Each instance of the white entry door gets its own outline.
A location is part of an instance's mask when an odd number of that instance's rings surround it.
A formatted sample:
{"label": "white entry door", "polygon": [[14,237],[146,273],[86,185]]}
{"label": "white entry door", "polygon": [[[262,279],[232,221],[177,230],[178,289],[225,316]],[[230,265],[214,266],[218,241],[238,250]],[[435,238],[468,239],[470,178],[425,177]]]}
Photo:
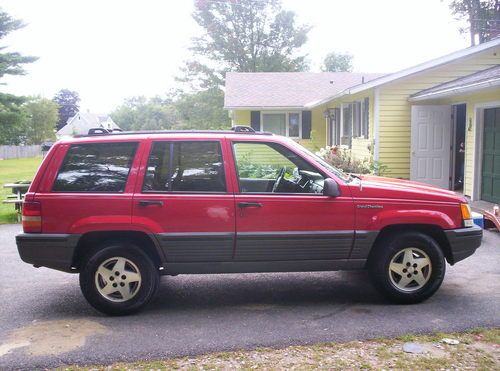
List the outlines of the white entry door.
{"label": "white entry door", "polygon": [[451,106],[433,105],[435,106],[412,106],[411,117],[411,180],[420,182],[447,189],[449,189],[450,181],[451,129],[452,129],[451,110]]}

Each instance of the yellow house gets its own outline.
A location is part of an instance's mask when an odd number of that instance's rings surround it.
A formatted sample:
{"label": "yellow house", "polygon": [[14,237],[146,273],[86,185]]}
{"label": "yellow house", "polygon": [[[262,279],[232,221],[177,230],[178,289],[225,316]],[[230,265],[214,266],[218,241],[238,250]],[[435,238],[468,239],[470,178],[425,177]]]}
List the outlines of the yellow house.
{"label": "yellow house", "polygon": [[414,180],[462,192],[473,199],[500,203],[500,37],[491,41],[444,56],[395,73],[386,75],[354,73],[228,73],[226,77],[225,107],[229,112],[233,125],[247,125],[257,129],[291,137],[312,150],[326,146],[345,145],[358,159],[369,158],[384,165],[388,176]]}

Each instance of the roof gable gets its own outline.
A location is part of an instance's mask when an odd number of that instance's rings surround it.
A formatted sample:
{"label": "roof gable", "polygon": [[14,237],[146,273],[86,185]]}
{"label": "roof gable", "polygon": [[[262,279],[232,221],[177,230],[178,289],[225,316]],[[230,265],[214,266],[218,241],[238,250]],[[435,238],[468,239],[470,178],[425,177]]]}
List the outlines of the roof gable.
{"label": "roof gable", "polygon": [[74,116],[67,121],[69,122],[56,133],[59,135],[83,135],[88,133],[89,129],[96,128],[116,129],[120,129],[118,125],[114,122],[110,116],[106,114],[97,114],[86,112],[79,112]]}
{"label": "roof gable", "polygon": [[440,97],[447,96],[466,91],[471,91],[483,88],[500,86],[500,65],[492,67],[451,81],[418,92],[410,96],[410,101],[415,101]]}
{"label": "roof gable", "polygon": [[385,84],[410,75],[449,63],[454,61],[495,47],[500,46],[500,36],[488,42],[457,51],[446,55],[397,72],[383,76],[373,80],[368,83],[351,87],[348,93],[353,94],[363,91],[367,89]]}

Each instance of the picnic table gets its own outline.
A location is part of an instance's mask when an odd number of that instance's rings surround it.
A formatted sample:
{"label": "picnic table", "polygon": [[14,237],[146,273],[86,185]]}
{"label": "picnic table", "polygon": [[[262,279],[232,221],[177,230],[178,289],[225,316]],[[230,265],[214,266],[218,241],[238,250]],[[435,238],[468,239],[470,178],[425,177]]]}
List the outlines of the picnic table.
{"label": "picnic table", "polygon": [[4,184],[4,188],[11,188],[13,195],[7,196],[7,200],[2,200],[2,203],[7,204],[14,204],[15,208],[18,213],[17,218],[19,222],[21,218],[22,204],[24,195],[27,191],[31,183],[23,182],[18,182],[16,183],[12,183]]}

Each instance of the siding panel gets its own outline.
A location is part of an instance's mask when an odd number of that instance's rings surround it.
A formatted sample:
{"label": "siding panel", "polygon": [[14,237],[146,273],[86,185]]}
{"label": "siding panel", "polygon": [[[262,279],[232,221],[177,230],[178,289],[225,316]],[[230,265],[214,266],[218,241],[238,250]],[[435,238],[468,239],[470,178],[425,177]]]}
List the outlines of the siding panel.
{"label": "siding panel", "polygon": [[[409,96],[419,91],[496,65],[500,63],[500,47],[498,47],[432,69],[415,74],[380,87],[380,126],[379,151],[380,161],[389,167],[388,175],[407,178],[410,176],[410,146],[411,124],[411,105],[408,101]],[[466,182],[465,186],[467,191],[471,188],[470,180],[472,169],[472,156],[466,152]],[[467,137],[467,145],[470,149],[473,143],[469,131]]]}

